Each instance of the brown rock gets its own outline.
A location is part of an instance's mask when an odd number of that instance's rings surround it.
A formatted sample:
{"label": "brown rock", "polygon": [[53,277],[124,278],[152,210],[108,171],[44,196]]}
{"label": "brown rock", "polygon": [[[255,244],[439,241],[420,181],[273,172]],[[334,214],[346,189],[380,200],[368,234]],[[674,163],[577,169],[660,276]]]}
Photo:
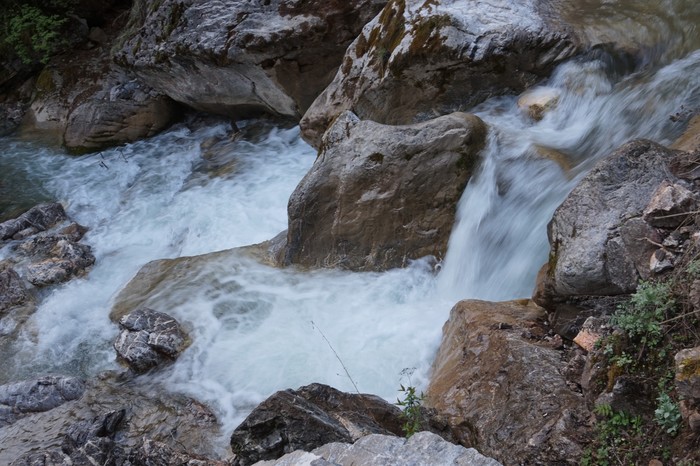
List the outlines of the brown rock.
{"label": "brown rock", "polygon": [[700,149],[700,115],[695,115],[689,122],[683,134],[670,146],[672,149],[676,149],[684,151],[692,151]]}
{"label": "brown rock", "polygon": [[570,389],[562,375],[564,365],[559,352],[522,338],[521,334],[532,327],[545,317],[542,309],[532,304],[524,305],[513,302],[495,303],[480,301],[462,301],[453,308],[448,321],[443,328],[443,339],[433,366],[433,373],[427,394],[427,404],[445,415],[460,443],[472,446],[484,454],[499,459],[507,464],[577,464],[582,452],[579,435],[585,435],[584,423],[587,416],[581,395]]}
{"label": "brown rock", "polygon": [[347,112],[339,117],[324,137],[323,147],[312,168],[296,188],[289,201],[288,211],[289,217],[285,263],[319,267],[339,267],[354,270],[377,270],[405,266],[408,260],[428,255],[443,256],[454,220],[457,203],[473,171],[479,150],[483,147],[486,130],[484,123],[474,115],[456,113],[415,125],[405,126],[388,126],[369,121],[360,121],[353,113]]}
{"label": "brown rock", "polygon": [[597,343],[607,332],[607,322],[606,320],[593,317],[589,317],[584,323],[582,328],[573,341],[585,350],[590,352],[595,348]]}
{"label": "brown rock", "polygon": [[685,398],[695,400],[700,400],[700,346],[679,351],[674,357],[675,363],[675,382],[679,395]]}

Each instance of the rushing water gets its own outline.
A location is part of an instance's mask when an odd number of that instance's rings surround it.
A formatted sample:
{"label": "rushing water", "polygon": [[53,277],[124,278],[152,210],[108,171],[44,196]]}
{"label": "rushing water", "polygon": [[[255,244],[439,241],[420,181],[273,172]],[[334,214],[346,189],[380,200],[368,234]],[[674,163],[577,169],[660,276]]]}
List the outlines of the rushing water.
{"label": "rushing water", "polygon": [[[556,207],[598,158],[633,137],[645,137],[668,144],[684,126],[668,119],[683,106],[698,107],[700,53],[694,52],[664,66],[645,66],[631,73],[621,61],[602,52],[562,65],[545,86],[559,95],[559,103],[539,122],[532,121],[517,107],[516,96],[493,99],[475,110],[490,126],[490,136],[481,167],[463,195],[443,270],[436,276],[427,262],[417,261],[406,269],[379,273],[357,273],[270,268],[244,255],[226,255],[205,261],[179,284],[151,301],[184,323],[194,342],[174,365],[153,376],[171,389],[187,393],[209,404],[220,416],[225,437],[255,404],[276,390],[321,381],[345,390],[371,392],[393,400],[404,368],[417,367],[411,383],[423,385],[451,305],[460,298],[507,299],[530,296],[538,267],[547,259],[546,225]],[[180,126],[160,136],[120,148],[78,158],[16,138],[0,140],[0,168],[22,183],[17,192],[62,201],[73,218],[91,229],[84,240],[92,246],[98,261],[88,275],[54,289],[47,295],[8,353],[0,361],[0,382],[56,372],[89,376],[117,367],[111,345],[117,330],[107,317],[116,295],[143,265],[151,260],[201,254],[265,241],[286,228],[286,203],[291,191],[314,161],[315,152],[299,139],[298,129],[270,129],[264,136],[232,143],[233,169],[213,171],[203,168],[201,142],[227,134],[226,124],[196,129]]]}

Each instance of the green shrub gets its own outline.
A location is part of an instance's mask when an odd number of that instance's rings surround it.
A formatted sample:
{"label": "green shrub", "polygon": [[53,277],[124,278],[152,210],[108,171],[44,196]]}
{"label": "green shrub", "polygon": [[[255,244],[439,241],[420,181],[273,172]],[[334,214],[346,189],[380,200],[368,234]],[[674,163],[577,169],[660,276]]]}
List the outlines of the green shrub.
{"label": "green shrub", "polygon": [[632,295],[629,303],[620,307],[612,318],[611,323],[626,332],[629,337],[639,339],[644,343],[654,346],[659,342],[662,336],[662,324],[671,310],[675,307],[675,303],[670,284],[664,283],[641,282],[636,292]]}
{"label": "green shrub", "polygon": [[681,426],[681,415],[678,403],[674,402],[670,396],[666,393],[662,393],[657,399],[658,404],[655,413],[655,421],[665,432],[673,436],[677,434]]}

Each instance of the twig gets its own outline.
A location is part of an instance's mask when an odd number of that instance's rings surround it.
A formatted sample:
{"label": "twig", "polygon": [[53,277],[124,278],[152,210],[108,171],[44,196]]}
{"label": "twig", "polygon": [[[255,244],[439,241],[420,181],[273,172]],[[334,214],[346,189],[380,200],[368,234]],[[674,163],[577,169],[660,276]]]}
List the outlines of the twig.
{"label": "twig", "polygon": [[696,310],[696,311],[685,313],[681,315],[668,319],[659,323],[659,325],[661,325],[674,321],[687,317],[691,315],[700,313],[700,310]]}
{"label": "twig", "polygon": [[655,216],[652,218],[657,219],[662,219],[675,217],[691,215],[692,214],[696,214],[700,213],[700,210],[694,210],[696,211],[683,212],[681,213],[671,214],[660,216]]}
{"label": "twig", "polygon": [[324,334],[321,330],[314,322],[315,321],[310,321],[312,327],[318,331],[338,360],[343,368],[347,376],[351,382],[357,393],[360,394],[359,390],[355,382],[351,376],[347,368],[338,354]]}

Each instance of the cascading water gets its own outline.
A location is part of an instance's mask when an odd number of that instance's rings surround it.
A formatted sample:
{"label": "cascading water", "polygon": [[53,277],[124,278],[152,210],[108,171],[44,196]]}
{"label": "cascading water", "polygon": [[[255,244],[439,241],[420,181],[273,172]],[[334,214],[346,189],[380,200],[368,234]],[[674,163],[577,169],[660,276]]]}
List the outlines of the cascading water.
{"label": "cascading water", "polygon": [[[698,106],[700,53],[696,52],[660,68],[649,67],[622,77],[605,54],[572,61],[560,67],[546,85],[559,95],[557,105],[539,122],[533,122],[518,109],[515,97],[495,98],[475,110],[490,126],[490,136],[480,169],[465,191],[442,272],[436,277],[427,262],[417,261],[406,269],[377,274],[271,268],[242,255],[215,256],[202,262],[185,280],[148,302],[183,322],[194,342],[174,365],[151,377],[171,389],[189,394],[213,407],[222,422],[224,438],[254,405],[276,390],[320,381],[351,392],[357,387],[393,400],[405,367],[418,367],[411,383],[424,386],[431,359],[439,343],[442,324],[455,300],[464,298],[509,299],[530,295],[538,267],[547,259],[546,224],[563,197],[599,158],[632,137],[647,137],[667,144],[683,127],[667,118],[683,106]],[[214,177],[201,169],[201,141],[227,133],[225,124],[194,131],[182,126],[149,140],[75,159],[15,138],[0,140],[0,165],[4,173],[21,174],[27,185],[14,187],[64,202],[71,217],[91,228],[86,238],[98,260],[88,275],[56,288],[47,295],[0,363],[0,382],[57,372],[91,377],[104,370],[117,369],[111,344],[117,327],[107,318],[115,296],[146,261],[200,254],[264,241],[286,228],[286,201],[294,187],[313,162],[314,152],[300,140],[298,130],[273,129],[262,139],[234,143],[235,170]]]}

